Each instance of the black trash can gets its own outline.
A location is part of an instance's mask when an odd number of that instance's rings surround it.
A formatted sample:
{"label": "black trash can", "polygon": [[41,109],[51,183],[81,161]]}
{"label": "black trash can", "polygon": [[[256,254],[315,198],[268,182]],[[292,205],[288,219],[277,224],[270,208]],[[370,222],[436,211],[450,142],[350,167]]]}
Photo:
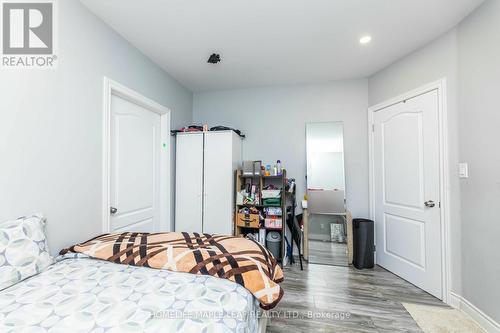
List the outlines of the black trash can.
{"label": "black trash can", "polygon": [[358,269],[366,269],[374,267],[374,223],[372,220],[364,219],[353,219],[353,265]]}

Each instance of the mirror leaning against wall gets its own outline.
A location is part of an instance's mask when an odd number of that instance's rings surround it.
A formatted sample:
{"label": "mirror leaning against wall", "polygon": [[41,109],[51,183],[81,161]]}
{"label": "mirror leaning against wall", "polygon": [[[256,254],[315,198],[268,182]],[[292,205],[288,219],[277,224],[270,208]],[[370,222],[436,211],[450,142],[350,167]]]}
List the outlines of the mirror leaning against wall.
{"label": "mirror leaning against wall", "polygon": [[309,245],[309,262],[318,264],[348,266],[345,197],[344,139],[344,133],[343,122],[326,122],[322,123],[306,123],[307,174],[307,188],[309,219],[307,236]]}

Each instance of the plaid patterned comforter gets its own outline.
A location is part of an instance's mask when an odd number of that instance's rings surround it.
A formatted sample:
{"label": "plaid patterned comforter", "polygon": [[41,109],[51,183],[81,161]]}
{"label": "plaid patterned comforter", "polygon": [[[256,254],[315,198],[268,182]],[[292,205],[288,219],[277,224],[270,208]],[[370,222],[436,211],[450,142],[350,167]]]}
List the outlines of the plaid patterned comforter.
{"label": "plaid patterned comforter", "polygon": [[259,301],[262,308],[266,310],[274,308],[281,299],[284,293],[279,283],[283,281],[283,273],[276,260],[269,251],[253,240],[235,237],[193,233],[140,233],[126,232],[118,234],[105,234],[63,250],[60,254],[65,254],[69,252],[86,254],[90,257],[127,265],[140,266],[201,275],[210,275],[235,282],[250,291]]}

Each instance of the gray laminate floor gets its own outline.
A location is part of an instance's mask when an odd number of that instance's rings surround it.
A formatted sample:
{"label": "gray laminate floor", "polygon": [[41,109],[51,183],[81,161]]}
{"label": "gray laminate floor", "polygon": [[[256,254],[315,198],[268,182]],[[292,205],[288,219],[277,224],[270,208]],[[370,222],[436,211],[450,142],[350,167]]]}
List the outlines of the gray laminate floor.
{"label": "gray laminate floor", "polygon": [[347,244],[343,243],[339,243],[328,241],[313,240],[309,240],[309,259],[310,263],[319,264],[342,266],[348,266]]}
{"label": "gray laminate floor", "polygon": [[283,299],[270,315],[267,332],[271,333],[284,332],[288,333],[295,332],[422,332],[400,302],[447,306],[439,300],[380,267],[370,270],[358,271],[349,267],[330,266],[310,264],[306,264],[302,272],[299,266],[285,267],[285,281],[281,284],[285,292]]}

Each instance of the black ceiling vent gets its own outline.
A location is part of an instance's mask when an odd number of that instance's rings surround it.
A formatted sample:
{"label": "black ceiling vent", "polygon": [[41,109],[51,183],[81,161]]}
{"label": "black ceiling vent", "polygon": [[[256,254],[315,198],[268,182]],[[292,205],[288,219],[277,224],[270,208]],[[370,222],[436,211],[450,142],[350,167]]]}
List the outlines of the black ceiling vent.
{"label": "black ceiling vent", "polygon": [[220,62],[221,60],[220,56],[221,55],[213,53],[215,54],[212,54],[209,58],[207,62],[212,64],[216,64]]}

